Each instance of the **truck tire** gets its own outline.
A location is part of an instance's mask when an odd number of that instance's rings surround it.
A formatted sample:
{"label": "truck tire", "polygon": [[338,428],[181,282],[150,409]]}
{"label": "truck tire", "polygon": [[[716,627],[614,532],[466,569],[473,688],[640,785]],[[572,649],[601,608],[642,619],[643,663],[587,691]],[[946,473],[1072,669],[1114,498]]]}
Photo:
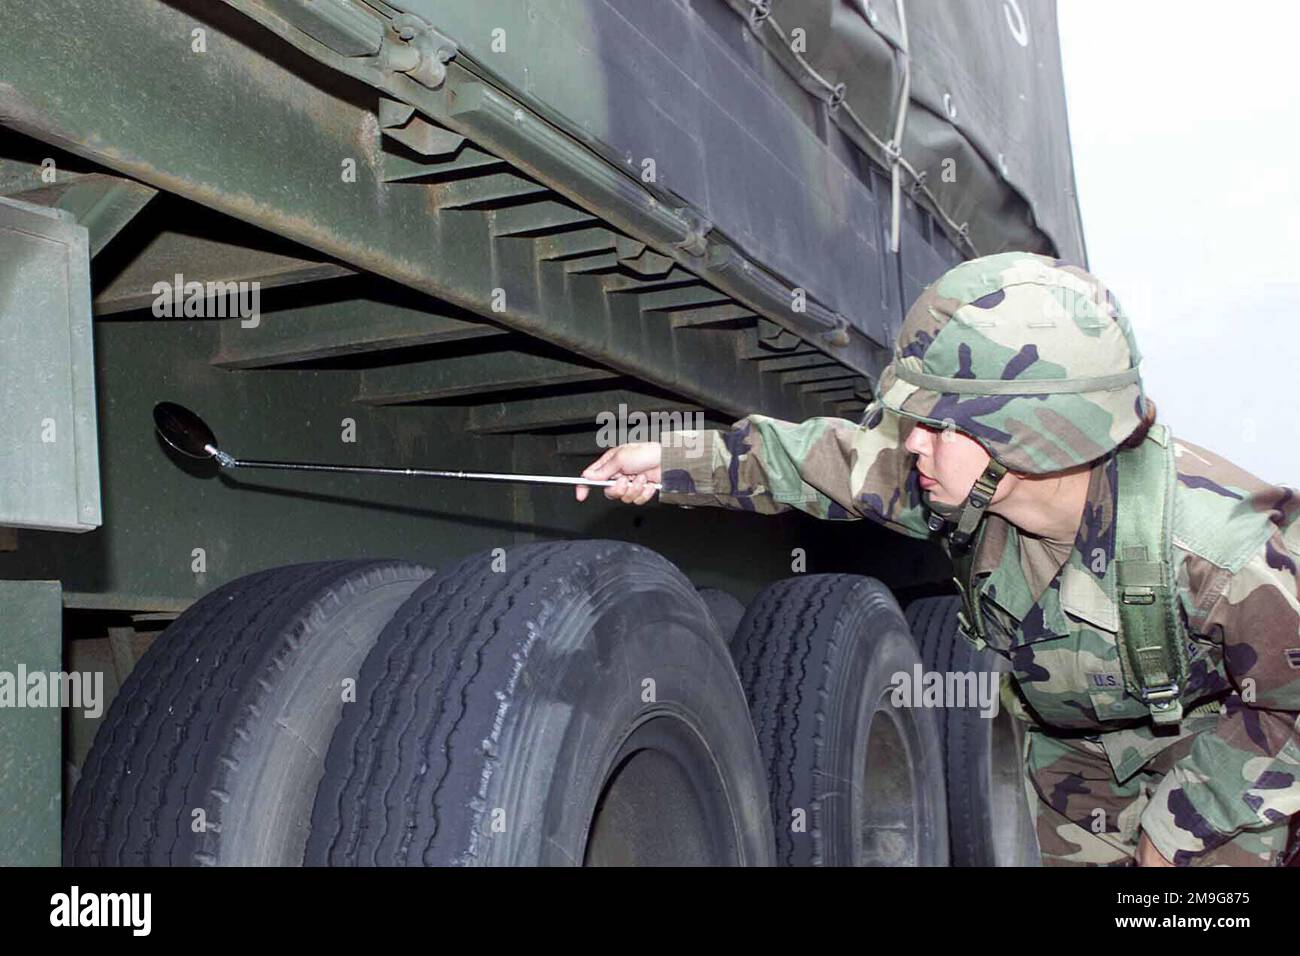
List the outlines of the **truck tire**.
{"label": "truck tire", "polygon": [[873,579],[850,574],[804,575],[774,583],[759,593],[747,610],[736,637],[737,665],[747,694],[763,760],[767,768],[779,864],[788,866],[903,865],[947,865],[946,814],[938,730],[931,710],[892,706],[892,675],[902,672],[910,678],[918,658],[901,611],[887,587]]}
{"label": "truck tire", "polygon": [[362,667],[358,701],[347,707],[330,747],[316,800],[306,858],[309,865],[600,865],[771,864],[772,836],[762,769],[741,688],[720,635],[695,590],[680,572],[659,555],[641,547],[607,540],[529,545],[471,558],[420,588],[393,618]]}
{"label": "truck tire", "polygon": [[[1039,866],[1040,860],[1032,813],[1026,796],[1021,757],[1023,741],[1023,723],[1001,705],[993,719],[982,718],[977,708],[940,708],[938,713],[944,746],[949,835],[953,866]],[[927,672],[1006,672],[1007,664],[992,651],[978,651],[958,631],[957,613],[961,600],[953,595],[918,599],[908,604],[907,617]]]}
{"label": "truck tire", "polygon": [[324,754],[342,709],[343,680],[356,677],[367,652],[390,617],[432,572],[409,562],[372,560],[307,564],[270,569],[232,581],[204,596],[167,628],[131,671],[97,733],[65,821],[64,859],[68,865],[300,865]]}
{"label": "truck tire", "polygon": [[729,647],[733,646],[734,637],[746,607],[728,591],[714,588],[698,588],[698,593],[711,614],[720,634]]}

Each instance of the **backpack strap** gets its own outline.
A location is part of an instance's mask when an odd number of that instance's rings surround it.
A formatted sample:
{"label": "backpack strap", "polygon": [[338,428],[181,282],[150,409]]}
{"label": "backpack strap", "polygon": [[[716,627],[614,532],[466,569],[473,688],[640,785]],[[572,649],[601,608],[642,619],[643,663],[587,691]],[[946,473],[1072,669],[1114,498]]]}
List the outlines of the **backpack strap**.
{"label": "backpack strap", "polygon": [[1115,565],[1119,620],[1118,649],[1126,690],[1144,702],[1155,725],[1177,727],[1183,716],[1180,695],[1187,681],[1187,655],[1176,612],[1176,583],[1173,579],[1172,530],[1174,489],[1176,477],[1172,444],[1166,427],[1156,423],[1140,446],[1117,453],[1118,490],[1115,520],[1116,524]]}

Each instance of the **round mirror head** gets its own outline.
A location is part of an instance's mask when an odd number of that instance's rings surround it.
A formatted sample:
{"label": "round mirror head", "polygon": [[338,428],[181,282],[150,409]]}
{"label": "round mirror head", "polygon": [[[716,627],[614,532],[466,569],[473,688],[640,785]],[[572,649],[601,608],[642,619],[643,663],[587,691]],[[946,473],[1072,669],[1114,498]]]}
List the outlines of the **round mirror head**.
{"label": "round mirror head", "polygon": [[160,402],[154,406],[153,415],[156,428],[163,440],[177,451],[187,456],[202,459],[214,458],[217,446],[215,436],[203,420],[187,408],[171,402]]}

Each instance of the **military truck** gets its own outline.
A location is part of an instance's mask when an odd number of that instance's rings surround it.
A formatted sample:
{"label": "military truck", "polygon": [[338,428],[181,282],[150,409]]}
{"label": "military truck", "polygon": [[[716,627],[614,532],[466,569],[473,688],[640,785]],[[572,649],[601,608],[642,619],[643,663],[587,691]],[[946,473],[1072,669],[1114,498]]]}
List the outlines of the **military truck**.
{"label": "military truck", "polygon": [[909,302],[947,267],[973,255],[1020,248],[1083,263],[1053,4],[1042,0],[366,0],[0,0],[0,675],[0,862],[115,864],[783,863],[787,865],[1001,863],[1034,859],[1011,719],[890,705],[893,675],[989,669],[954,635],[947,569],[937,548],[856,523],[575,501],[569,488],[332,474],[230,471],[176,454],[153,430],[154,405],[174,401],[201,414],[227,451],[258,459],[573,475],[611,443],[763,415],[861,417]]}

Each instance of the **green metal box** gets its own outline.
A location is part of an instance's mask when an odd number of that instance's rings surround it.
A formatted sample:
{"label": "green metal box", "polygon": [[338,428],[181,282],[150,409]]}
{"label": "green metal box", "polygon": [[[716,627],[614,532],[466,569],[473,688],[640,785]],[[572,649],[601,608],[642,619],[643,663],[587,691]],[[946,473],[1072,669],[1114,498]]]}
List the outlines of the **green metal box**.
{"label": "green metal box", "polygon": [[0,197],[0,409],[0,526],[81,532],[97,528],[101,522],[94,381],[88,230],[66,212]]}

